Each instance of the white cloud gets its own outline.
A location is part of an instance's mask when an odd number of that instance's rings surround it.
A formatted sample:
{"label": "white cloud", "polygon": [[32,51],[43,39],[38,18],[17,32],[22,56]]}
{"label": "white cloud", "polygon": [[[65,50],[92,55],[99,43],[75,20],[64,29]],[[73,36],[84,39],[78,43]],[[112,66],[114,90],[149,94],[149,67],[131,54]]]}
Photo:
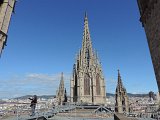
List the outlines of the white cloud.
{"label": "white cloud", "polygon": [[[56,93],[57,88],[58,88],[61,77],[61,75],[60,73],[54,74],[50,74],[32,73],[28,73],[30,74],[20,75],[16,75],[12,76],[9,78],[5,80],[0,80],[1,81],[0,84],[1,88],[0,89],[0,98],[9,98],[17,96],[21,96],[30,94],[34,94],[41,95],[46,94],[55,95]],[[64,79],[66,87],[69,92],[69,88],[68,84],[70,84],[70,74],[64,74]]]}

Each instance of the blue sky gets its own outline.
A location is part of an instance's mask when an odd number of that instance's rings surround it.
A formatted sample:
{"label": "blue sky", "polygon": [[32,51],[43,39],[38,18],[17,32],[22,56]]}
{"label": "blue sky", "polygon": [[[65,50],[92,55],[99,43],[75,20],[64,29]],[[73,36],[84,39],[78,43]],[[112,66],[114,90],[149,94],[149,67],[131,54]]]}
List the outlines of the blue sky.
{"label": "blue sky", "polygon": [[82,43],[82,39],[84,16],[85,11],[87,11],[89,21],[89,25],[93,46],[98,52],[100,60],[102,63],[103,71],[106,81],[106,91],[114,93],[117,81],[117,69],[119,69],[122,77],[123,83],[127,90],[127,92],[134,93],[147,93],[151,90],[155,92],[158,91],[150,55],[144,30],[139,20],[139,13],[136,1],[126,0],[121,1],[117,0],[102,0],[98,2],[95,0],[90,1],[80,0],[34,0],[30,1],[26,0],[19,0],[16,5],[16,14],[13,14],[8,33],[9,37],[8,36],[7,46],[4,50],[0,62],[0,87],[0,98],[7,98],[30,94],[36,94],[40,95],[45,94],[54,94],[58,86],[60,78],[60,73],[64,71],[66,87],[67,87],[69,93],[69,80],[71,76],[76,53],[81,47]]}

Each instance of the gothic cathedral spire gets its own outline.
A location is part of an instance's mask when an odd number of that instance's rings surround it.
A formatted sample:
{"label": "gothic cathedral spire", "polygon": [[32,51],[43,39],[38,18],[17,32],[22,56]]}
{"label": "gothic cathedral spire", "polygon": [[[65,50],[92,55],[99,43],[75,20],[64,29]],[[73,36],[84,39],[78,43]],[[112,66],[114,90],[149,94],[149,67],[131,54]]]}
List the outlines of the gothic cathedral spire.
{"label": "gothic cathedral spire", "polygon": [[125,112],[129,112],[129,102],[127,92],[124,86],[123,85],[120,73],[119,69],[118,71],[118,80],[116,89],[115,100],[116,100],[115,107],[115,112],[121,113]]}
{"label": "gothic cathedral spire", "polygon": [[92,50],[92,46],[90,34],[89,29],[88,20],[87,13],[85,13],[84,24],[83,37],[83,42],[82,46],[83,52],[85,52],[90,51],[93,55],[92,51],[93,52]]}
{"label": "gothic cathedral spire", "polygon": [[123,88],[123,84],[121,79],[120,70],[118,68],[118,78],[117,89],[119,89],[121,91]]}
{"label": "gothic cathedral spire", "polygon": [[83,39],[82,43],[82,47],[77,56],[76,63],[74,64],[73,71],[73,77],[71,80],[71,101],[74,102],[82,103],[101,104],[105,104],[106,95],[105,88],[105,81],[102,73],[102,69],[100,64],[97,59],[98,59],[96,54],[93,52],[91,39],[89,30],[87,13],[85,13],[84,22]]}
{"label": "gothic cathedral spire", "polygon": [[64,86],[64,82],[63,71],[61,74],[61,78],[59,86],[59,89],[57,91],[57,95],[56,96],[58,103],[58,105],[62,105],[64,101],[66,102],[68,101],[65,101],[65,93],[66,95],[65,91],[66,93]]}

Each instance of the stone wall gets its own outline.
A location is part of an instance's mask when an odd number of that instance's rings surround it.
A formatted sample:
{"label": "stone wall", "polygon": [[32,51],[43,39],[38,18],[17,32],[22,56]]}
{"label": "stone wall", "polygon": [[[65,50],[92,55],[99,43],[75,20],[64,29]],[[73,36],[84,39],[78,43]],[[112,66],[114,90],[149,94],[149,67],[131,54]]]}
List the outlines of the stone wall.
{"label": "stone wall", "polygon": [[150,52],[154,69],[157,82],[159,90],[160,93],[160,0],[149,0],[144,2],[144,0],[138,0],[138,4],[140,12],[141,18],[140,16],[140,20],[142,23],[143,27],[144,27],[147,39]]}

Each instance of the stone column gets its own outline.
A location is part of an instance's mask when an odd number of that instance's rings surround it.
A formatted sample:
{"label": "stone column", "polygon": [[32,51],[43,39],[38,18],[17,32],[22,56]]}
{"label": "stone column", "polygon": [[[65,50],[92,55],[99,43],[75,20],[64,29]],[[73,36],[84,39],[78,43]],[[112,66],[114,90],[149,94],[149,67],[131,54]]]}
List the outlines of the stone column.
{"label": "stone column", "polygon": [[4,1],[0,6],[0,54],[2,50],[4,45],[5,45],[6,40],[7,38],[7,34],[10,21],[13,9],[14,9],[15,1],[16,0],[4,0]]}
{"label": "stone column", "polygon": [[123,113],[122,104],[122,102],[120,96],[117,96],[117,106],[116,106],[118,110],[117,112],[119,113]]}
{"label": "stone column", "polygon": [[70,101],[73,102],[73,90],[74,86],[74,82],[71,78],[70,83]]}

